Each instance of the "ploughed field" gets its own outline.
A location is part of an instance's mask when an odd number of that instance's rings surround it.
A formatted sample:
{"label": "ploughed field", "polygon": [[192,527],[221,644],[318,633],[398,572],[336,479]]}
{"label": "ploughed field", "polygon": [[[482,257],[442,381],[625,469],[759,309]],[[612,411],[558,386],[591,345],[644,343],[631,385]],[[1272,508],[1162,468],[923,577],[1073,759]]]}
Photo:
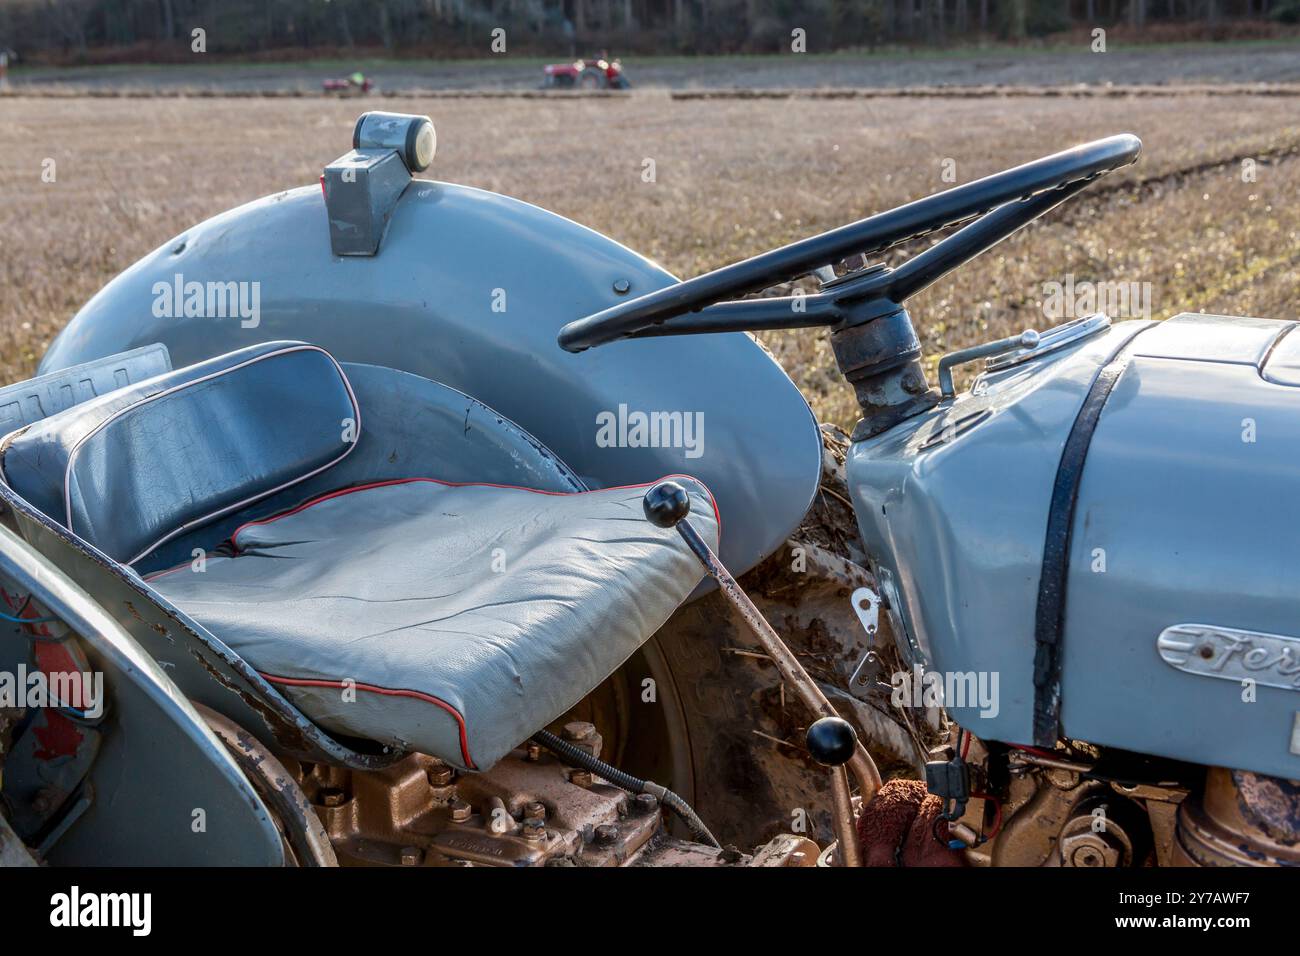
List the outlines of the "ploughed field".
{"label": "ploughed field", "polygon": [[[808,38],[811,52],[756,55],[672,56],[623,55],[628,77],[637,89],[817,88],[1010,85],[1018,87],[1037,86],[1163,84],[1287,83],[1300,81],[1300,59],[1295,35],[1267,40],[1130,46],[1112,39],[1105,54],[1093,53],[1090,30],[1045,45],[876,50],[869,56],[853,51],[819,53],[822,39],[815,30]],[[362,70],[384,91],[439,90],[531,90],[540,86],[543,64],[567,59],[561,51],[547,57],[521,55],[512,49],[509,55],[467,60],[431,58],[369,59],[362,53],[345,59],[286,62],[209,61],[201,54],[171,65],[121,63],[110,66],[31,67],[20,60],[12,73],[15,86],[70,90],[293,92],[318,93],[323,79]]]}
{"label": "ploughed field", "polygon": [[[1179,93],[1160,96],[677,100],[644,90],[626,98],[329,100],[325,99],[205,99],[0,98],[0,384],[29,376],[52,337],[94,292],[130,263],[199,220],[264,194],[315,182],[323,165],[347,149],[357,112],[376,107],[430,114],[438,128],[439,152],[430,176],[516,195],[598,229],[686,277],[1090,138],[1130,130],[1145,140],[1144,158],[911,301],[932,369],[942,353],[1103,307],[1121,314],[1161,318],[1187,310],[1293,318],[1300,288],[1300,97]],[[851,393],[835,371],[825,330],[767,334],[763,338],[825,419],[849,426],[855,417]]]}

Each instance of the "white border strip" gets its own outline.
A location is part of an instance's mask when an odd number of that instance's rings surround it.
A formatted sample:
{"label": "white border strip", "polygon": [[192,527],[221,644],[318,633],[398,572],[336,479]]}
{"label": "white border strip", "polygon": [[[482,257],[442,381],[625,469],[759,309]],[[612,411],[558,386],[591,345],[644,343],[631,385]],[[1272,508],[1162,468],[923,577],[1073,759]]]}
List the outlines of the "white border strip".
{"label": "white border strip", "polygon": [[185,523],[154,542],[124,564],[132,565],[165,543],[193,528],[239,509],[317,475],[339,463],[354,450],[361,435],[361,417],[359,405],[350,382],[338,361],[325,349],[304,343],[259,355],[227,368],[217,370],[199,378],[180,383],[125,407],[107,418],[76,442],[70,451],[65,471],[64,498],[66,526],[69,531],[75,533],[72,522],[71,483],[76,457],[83,444],[116,420],[146,404],[244,368],[264,360],[299,351],[315,351],[325,355],[334,366],[342,381],[353,408],[356,427],[355,437],[341,455],[326,464],[277,486]]}

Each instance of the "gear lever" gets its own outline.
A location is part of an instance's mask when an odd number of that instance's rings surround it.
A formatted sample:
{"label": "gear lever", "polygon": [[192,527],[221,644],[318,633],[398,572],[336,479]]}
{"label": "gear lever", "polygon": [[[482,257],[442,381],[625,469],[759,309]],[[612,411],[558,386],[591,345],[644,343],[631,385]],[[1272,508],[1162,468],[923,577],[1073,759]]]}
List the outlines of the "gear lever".
{"label": "gear lever", "polygon": [[806,735],[807,748],[815,761],[829,768],[831,775],[834,817],[839,855],[843,865],[847,867],[861,867],[862,861],[855,823],[848,777],[844,765],[851,760],[858,746],[857,736],[852,724],[840,717],[822,717],[809,726]]}
{"label": "gear lever", "polygon": [[808,730],[808,746],[815,759],[833,768],[833,787],[835,798],[835,827],[844,865],[860,865],[856,836],[844,765],[848,765],[858,784],[863,805],[871,801],[882,784],[874,762],[848,723],[839,716],[815,682],[687,519],[690,509],[689,494],[680,483],[663,480],[651,487],[644,496],[643,507],[647,520],[659,527],[676,529],[729,602],[749,627],[777,668],[783,680],[790,685],[818,719]]}

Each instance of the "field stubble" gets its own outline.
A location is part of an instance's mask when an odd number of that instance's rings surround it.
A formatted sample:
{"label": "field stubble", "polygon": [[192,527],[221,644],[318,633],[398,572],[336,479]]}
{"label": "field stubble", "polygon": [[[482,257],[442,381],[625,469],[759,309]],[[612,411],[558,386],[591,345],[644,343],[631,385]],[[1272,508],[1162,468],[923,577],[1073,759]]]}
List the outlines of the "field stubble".
{"label": "field stubble", "polygon": [[[1300,266],[1300,128],[1293,99],[1190,96],[1124,99],[1027,98],[823,101],[674,101],[648,92],[622,100],[404,100],[401,109],[433,115],[440,137],[434,177],[508,193],[601,230],[684,278],[944,188],[945,160],[954,160],[959,183],[1093,137],[1135,131],[1146,143],[1143,160],[912,300],[912,308],[931,363],[942,353],[1029,327],[1044,328],[1044,284],[1051,281],[1149,283],[1152,318],[1195,310],[1294,318]],[[323,164],[345,150],[359,103],[323,100],[12,100],[0,103],[0,382],[29,376],[52,337],[95,291],[130,263],[195,222],[258,196],[316,180]],[[849,426],[855,416],[851,394],[835,372],[825,331],[800,331],[762,337],[825,419]],[[56,182],[41,182],[44,160],[56,162]],[[654,160],[655,182],[643,181],[646,158]],[[1256,159],[1253,181],[1243,174],[1242,159]]]}

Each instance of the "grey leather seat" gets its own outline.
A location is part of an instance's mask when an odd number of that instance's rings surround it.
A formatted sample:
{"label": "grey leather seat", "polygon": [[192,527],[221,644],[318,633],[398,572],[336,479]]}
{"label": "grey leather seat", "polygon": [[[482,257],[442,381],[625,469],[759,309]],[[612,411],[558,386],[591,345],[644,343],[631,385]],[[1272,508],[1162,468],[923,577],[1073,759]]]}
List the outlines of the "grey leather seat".
{"label": "grey leather seat", "polygon": [[[246,523],[198,571],[190,564],[150,576],[149,584],[250,663],[315,722],[336,732],[431,754],[465,769],[484,769],[590,692],[660,627],[702,578],[702,571],[675,531],[657,528],[644,518],[640,502],[647,485],[566,494],[490,485],[448,484],[426,475],[341,489]],[[182,369],[69,409],[3,439],[0,463],[6,481],[24,497],[113,557],[128,564],[173,537],[327,469],[350,451],[341,422],[359,422],[361,411],[342,370],[326,352],[300,343],[269,343]],[[706,488],[683,476],[692,498],[692,523],[716,548],[720,521]]]}

